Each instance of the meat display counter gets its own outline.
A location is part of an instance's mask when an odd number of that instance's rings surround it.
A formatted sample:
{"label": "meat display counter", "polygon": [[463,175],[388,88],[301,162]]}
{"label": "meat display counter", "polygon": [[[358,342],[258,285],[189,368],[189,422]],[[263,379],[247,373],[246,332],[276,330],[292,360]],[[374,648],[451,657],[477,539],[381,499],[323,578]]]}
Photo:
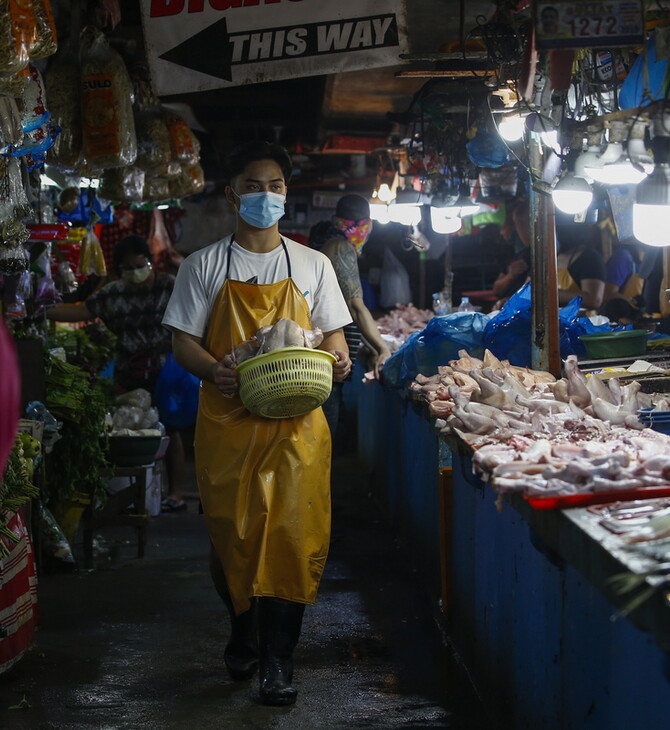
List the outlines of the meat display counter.
{"label": "meat display counter", "polygon": [[518,494],[503,498],[500,511],[496,492],[473,474],[467,446],[452,440],[448,450],[429,419],[426,409],[408,399],[406,393],[385,389],[377,383],[360,388],[358,399],[359,456],[369,473],[371,488],[383,504],[387,522],[395,528],[425,576],[432,597],[442,604],[447,630],[501,728],[557,730],[626,730],[665,724],[670,704],[670,608],[662,586],[628,616],[620,616],[631,596],[617,594],[611,578],[625,572],[638,572],[645,567],[618,548],[589,509],[536,510]]}

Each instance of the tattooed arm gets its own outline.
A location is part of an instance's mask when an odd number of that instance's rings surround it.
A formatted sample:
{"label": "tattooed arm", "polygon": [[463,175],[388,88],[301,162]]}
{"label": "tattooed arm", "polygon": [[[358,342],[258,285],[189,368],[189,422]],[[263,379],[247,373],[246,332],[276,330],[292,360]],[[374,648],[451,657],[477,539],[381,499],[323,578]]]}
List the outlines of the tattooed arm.
{"label": "tattooed arm", "polygon": [[342,238],[330,240],[322,249],[323,253],[331,260],[342,292],[350,311],[353,320],[360,330],[365,340],[376,352],[374,363],[374,371],[377,378],[384,362],[391,356],[388,347],[381,337],[376,324],[370,312],[363,301],[363,295],[358,266],[357,255],[352,245]]}

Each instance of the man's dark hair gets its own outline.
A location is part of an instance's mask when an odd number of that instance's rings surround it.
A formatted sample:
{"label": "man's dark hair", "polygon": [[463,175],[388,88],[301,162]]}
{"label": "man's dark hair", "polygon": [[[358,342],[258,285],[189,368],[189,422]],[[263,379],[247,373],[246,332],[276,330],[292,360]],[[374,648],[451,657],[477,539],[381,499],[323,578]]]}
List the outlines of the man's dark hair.
{"label": "man's dark hair", "polygon": [[113,267],[116,274],[120,276],[121,272],[120,268],[123,258],[127,255],[144,255],[150,263],[151,261],[151,252],[146,240],[141,236],[133,234],[125,237],[118,242],[113,251]]}
{"label": "man's dark hair", "polygon": [[348,194],[339,199],[336,208],[335,215],[344,219],[356,222],[361,220],[370,218],[370,206],[368,200],[362,196],[357,194]]}
{"label": "man's dark hair", "polygon": [[287,150],[279,144],[262,141],[254,141],[237,148],[230,155],[228,159],[228,178],[231,183],[235,177],[241,174],[249,163],[269,159],[275,161],[281,169],[286,183],[290,181],[292,170],[292,163],[291,158]]}

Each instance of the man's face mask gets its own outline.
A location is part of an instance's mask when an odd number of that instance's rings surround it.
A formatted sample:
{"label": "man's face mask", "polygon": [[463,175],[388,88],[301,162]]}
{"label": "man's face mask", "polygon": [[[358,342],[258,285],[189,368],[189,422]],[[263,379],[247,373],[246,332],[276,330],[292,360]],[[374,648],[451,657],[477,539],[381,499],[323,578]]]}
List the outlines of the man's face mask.
{"label": "man's face mask", "polygon": [[239,198],[239,214],[241,218],[251,226],[261,229],[266,229],[272,227],[276,222],[282,218],[285,212],[285,195],[271,192],[262,192],[239,195],[233,191],[234,195]]}
{"label": "man's face mask", "polygon": [[359,255],[366,242],[372,230],[372,223],[371,219],[362,219],[358,221],[352,221],[337,216],[333,218],[333,224],[336,229],[342,231],[349,241],[354,247]]}
{"label": "man's face mask", "polygon": [[140,284],[146,281],[150,275],[152,270],[149,263],[145,266],[140,268],[128,269],[124,269],[121,275],[123,280],[129,283],[136,284]]}

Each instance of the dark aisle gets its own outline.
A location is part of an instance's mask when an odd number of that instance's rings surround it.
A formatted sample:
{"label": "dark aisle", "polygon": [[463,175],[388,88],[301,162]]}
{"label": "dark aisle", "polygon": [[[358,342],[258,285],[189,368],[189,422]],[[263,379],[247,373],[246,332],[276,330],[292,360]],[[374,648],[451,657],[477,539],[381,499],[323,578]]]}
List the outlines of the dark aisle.
{"label": "dark aisle", "polygon": [[[103,532],[109,540],[118,540],[119,553],[114,563],[90,573],[44,575],[38,588],[42,620],[37,645],[12,671],[0,677],[0,727],[9,730],[105,730],[245,728],[451,728],[455,730],[487,730],[482,709],[463,672],[451,661],[449,651],[443,648],[430,604],[423,598],[415,576],[371,508],[364,479],[354,462],[340,457],[335,463],[333,534],[330,556],[316,607],[308,607],[296,659],[297,704],[291,708],[263,707],[256,700],[256,681],[235,684],[228,679],[222,658],[228,624],[206,571],[207,537],[194,500],[186,513],[158,517],[151,522],[146,558],[133,560],[134,535],[127,530]],[[31,708],[9,710],[25,697]]]}

